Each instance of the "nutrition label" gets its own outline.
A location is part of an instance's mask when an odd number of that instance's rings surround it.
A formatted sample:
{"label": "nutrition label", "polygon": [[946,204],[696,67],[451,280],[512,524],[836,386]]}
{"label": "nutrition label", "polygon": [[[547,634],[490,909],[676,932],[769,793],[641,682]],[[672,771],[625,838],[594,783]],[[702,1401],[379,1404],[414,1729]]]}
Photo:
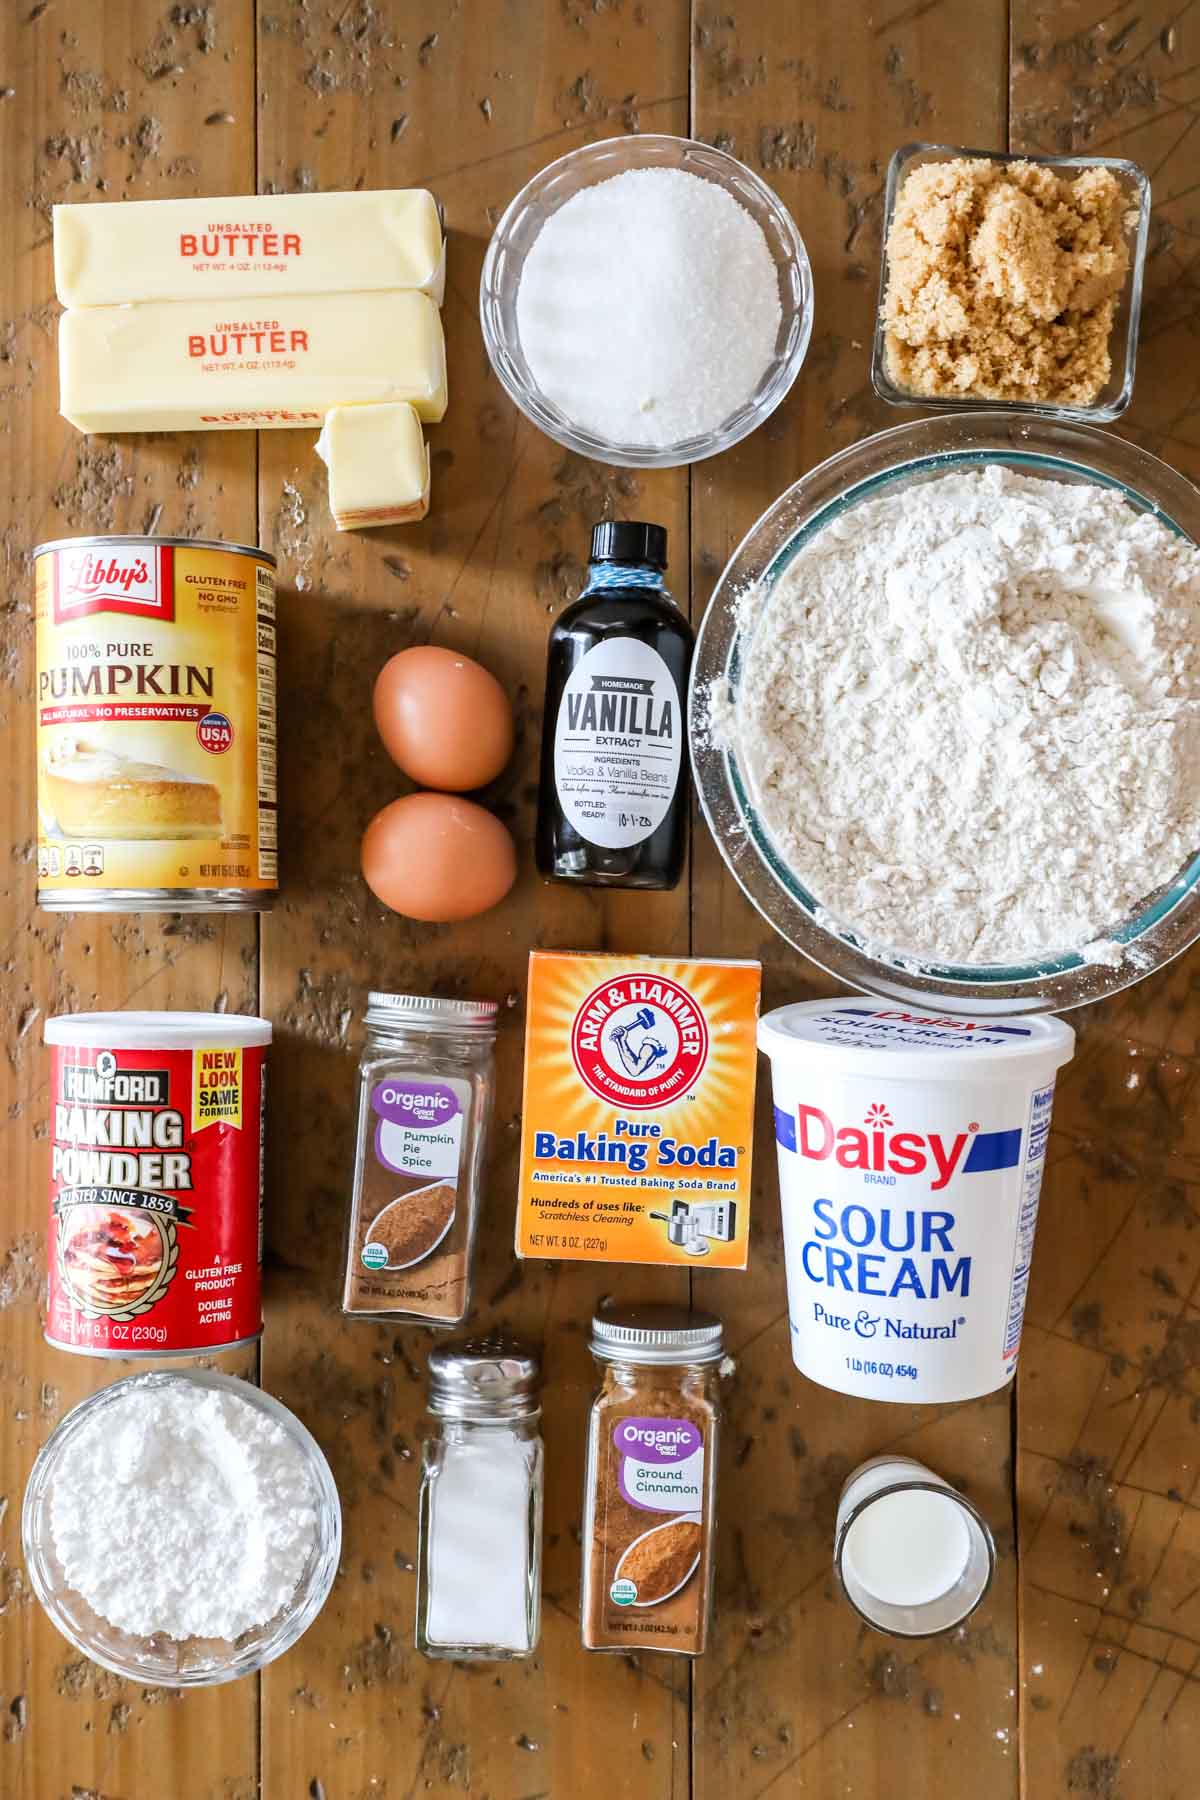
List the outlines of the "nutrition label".
{"label": "nutrition label", "polygon": [[561,810],[581,837],[604,848],[629,848],[644,841],[661,825],[671,807],[680,775],[683,727],[679,695],[667,664],[655,649],[632,638],[614,638],[595,646],[581,659],[563,689],[555,730],[554,773]]}
{"label": "nutrition label", "polygon": [[1015,1360],[1019,1348],[1037,1219],[1041,1184],[1049,1134],[1054,1088],[1053,1084],[1032,1094],[1023,1184],[1018,1213],[1008,1313],[1005,1326],[1003,1354],[1006,1361]]}

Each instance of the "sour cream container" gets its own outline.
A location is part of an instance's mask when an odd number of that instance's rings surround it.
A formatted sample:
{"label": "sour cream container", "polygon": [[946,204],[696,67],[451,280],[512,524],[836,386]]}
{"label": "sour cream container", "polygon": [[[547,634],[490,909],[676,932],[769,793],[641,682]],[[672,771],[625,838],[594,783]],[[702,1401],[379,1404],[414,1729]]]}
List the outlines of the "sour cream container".
{"label": "sour cream container", "polygon": [[829,1388],[867,1398],[913,1403],[961,1401],[990,1393],[1012,1379],[1018,1354],[1056,1073],[1073,1055],[1074,1031],[1055,1017],[979,1018],[920,1013],[855,995],[782,1007],[761,1018],[758,1042],[771,1061],[793,1360],[803,1374]]}

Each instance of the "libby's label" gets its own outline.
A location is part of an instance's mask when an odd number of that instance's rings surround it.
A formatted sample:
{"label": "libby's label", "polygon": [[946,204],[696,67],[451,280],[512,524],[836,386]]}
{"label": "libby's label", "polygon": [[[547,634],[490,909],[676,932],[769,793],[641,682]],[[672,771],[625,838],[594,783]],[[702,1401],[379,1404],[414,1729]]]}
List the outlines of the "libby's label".
{"label": "libby's label", "polygon": [[261,1223],[264,1048],[236,1046],[162,1050],[53,1045],[51,1055],[51,1154],[47,1338],[66,1349],[127,1354],[214,1350],[256,1336],[261,1330]]}
{"label": "libby's label", "polygon": [[1018,1076],[967,1083],[828,1076],[795,1072],[780,1061],[774,1067],[775,1115],[794,1361],[808,1377],[846,1393],[913,1402],[957,1400],[992,1391],[1012,1375],[1019,1344],[1054,1088],[1053,1082],[1030,1091]]}
{"label": "libby's label", "polygon": [[36,563],[39,894],[81,896],[89,890],[273,889],[277,882],[275,742],[275,594],[273,570],[264,558],[209,546],[114,540],[83,540],[42,549]]}

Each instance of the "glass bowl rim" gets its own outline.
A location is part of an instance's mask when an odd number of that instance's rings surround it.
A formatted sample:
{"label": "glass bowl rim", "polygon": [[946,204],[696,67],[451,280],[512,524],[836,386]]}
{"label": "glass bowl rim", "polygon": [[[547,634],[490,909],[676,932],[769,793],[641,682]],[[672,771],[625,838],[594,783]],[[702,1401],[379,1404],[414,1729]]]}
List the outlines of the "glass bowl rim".
{"label": "glass bowl rim", "polygon": [[[1181,472],[1129,441],[1077,421],[1035,419],[1015,409],[969,410],[894,425],[837,451],[785,489],[749,528],[722,571],[699,626],[689,688],[689,744],[699,806],[726,866],[757,911],[785,941],[839,982],[870,994],[925,1005],[935,996],[942,1009],[952,1013],[1060,1011],[1111,996],[1174,960],[1200,936],[1200,845],[1156,899],[1107,935],[1147,947],[1111,965],[1084,962],[1079,947],[1019,963],[942,964],[899,949],[891,963],[854,938],[830,929],[815,918],[817,903],[774,851],[766,827],[757,818],[731,748],[712,742],[704,714],[709,688],[730,679],[745,626],[736,618],[737,598],[769,580],[772,586],[797,551],[816,531],[884,484],[973,462],[1032,463],[1119,489],[1142,510],[1148,510],[1191,543],[1200,543],[1200,492]],[[1087,461],[1087,452],[1131,465],[1125,475]],[[1173,926],[1166,943],[1147,942],[1153,932]],[[1195,534],[1181,524],[1174,511],[1196,517]],[[720,813],[728,812],[737,842],[721,827]],[[848,466],[854,473],[841,487],[832,485]],[[1152,493],[1166,489],[1172,510]],[[968,442],[945,442],[962,434]]]}
{"label": "glass bowl rim", "polygon": [[[291,1648],[315,1620],[326,1603],[340,1564],[343,1526],[340,1496],[326,1454],[308,1428],[284,1403],[251,1381],[212,1368],[141,1368],[108,1383],[80,1399],[57,1424],[36,1455],[25,1485],[21,1517],[22,1553],[35,1596],[54,1628],[81,1654],[119,1677],[147,1686],[181,1689],[218,1686],[259,1672]],[[243,1667],[232,1644],[229,1662],[174,1678],[143,1669],[134,1661],[124,1662],[105,1647],[84,1639],[62,1613],[56,1588],[48,1582],[45,1564],[49,1498],[54,1471],[67,1441],[89,1416],[133,1385],[185,1384],[235,1394],[276,1422],[302,1451],[309,1471],[318,1521],[317,1544],[307,1584],[276,1617],[275,1627],[268,1639],[251,1646]],[[138,1635],[112,1627],[133,1644]]]}
{"label": "glass bowl rim", "polygon": [[[527,419],[564,448],[613,466],[646,469],[688,466],[730,449],[765,423],[791,392],[808,353],[815,315],[812,267],[804,239],[789,208],[760,174],[726,150],[685,135],[666,133],[631,133],[602,138],[573,148],[538,170],[510,199],[491,234],[481,269],[479,293],[480,322],[488,359],[510,400]],[[770,251],[776,269],[793,268],[801,302],[780,324],[789,331],[789,345],[783,357],[772,361],[768,385],[756,404],[747,402],[716,431],[661,446],[628,445],[607,439],[576,425],[512,369],[510,337],[499,330],[496,268],[517,218],[567,170],[595,161],[627,159],[622,169],[668,163],[672,153],[681,165],[688,155],[706,166],[725,192],[736,193],[732,174],[755,193],[789,247],[786,263]]]}

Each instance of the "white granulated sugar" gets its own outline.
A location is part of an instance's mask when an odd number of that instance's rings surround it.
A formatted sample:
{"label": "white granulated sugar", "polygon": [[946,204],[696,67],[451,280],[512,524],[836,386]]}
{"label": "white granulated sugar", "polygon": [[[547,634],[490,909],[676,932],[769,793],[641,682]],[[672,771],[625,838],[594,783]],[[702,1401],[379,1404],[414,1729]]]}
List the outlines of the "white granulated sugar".
{"label": "white granulated sugar", "polygon": [[656,448],[716,430],[752,396],[772,358],[782,312],[775,266],[761,226],[731,194],[711,181],[675,168],[633,169],[581,190],[548,218],[526,257],[518,288],[516,311],[519,338],[537,386],[577,426],[621,444]]}
{"label": "white granulated sugar", "polygon": [[951,473],[859,504],[820,531],[797,555],[761,609],[731,722],[761,815],[786,862],[836,923],[875,945],[930,961],[997,962],[1087,946],[1102,963],[1120,953],[1111,934],[1147,895],[1172,879],[1200,843],[1200,551],[1151,514],[1138,514],[1110,489],[1021,475],[994,464],[983,470]]}
{"label": "white granulated sugar", "polygon": [[270,1620],[292,1599],[317,1537],[313,1485],[300,1449],[279,1425],[235,1394],[183,1384],[130,1389],[84,1421],[64,1450],[50,1500],[51,1536],[67,1582],[109,1623],[132,1634],[232,1639]]}

